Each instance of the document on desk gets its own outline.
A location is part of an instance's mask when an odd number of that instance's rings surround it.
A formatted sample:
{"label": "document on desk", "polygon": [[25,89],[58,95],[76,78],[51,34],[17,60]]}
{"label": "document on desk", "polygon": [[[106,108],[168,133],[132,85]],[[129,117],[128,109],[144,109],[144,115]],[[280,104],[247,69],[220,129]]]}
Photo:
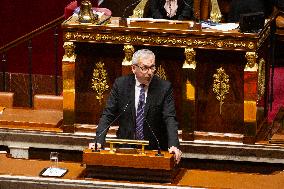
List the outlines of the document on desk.
{"label": "document on desk", "polygon": [[202,23],[202,28],[207,29],[205,28],[219,30],[223,31],[227,31],[236,29],[240,26],[239,25],[238,23],[224,23],[211,25],[207,23]]}
{"label": "document on desk", "polygon": [[60,177],[64,176],[67,172],[68,170],[64,168],[49,167],[44,169],[43,169],[40,174],[40,176],[49,177]]}

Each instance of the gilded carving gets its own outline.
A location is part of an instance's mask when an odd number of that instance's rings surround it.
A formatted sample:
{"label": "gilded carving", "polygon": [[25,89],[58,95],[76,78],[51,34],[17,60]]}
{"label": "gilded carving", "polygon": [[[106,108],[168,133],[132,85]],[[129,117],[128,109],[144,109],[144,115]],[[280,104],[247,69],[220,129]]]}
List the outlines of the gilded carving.
{"label": "gilded carving", "polygon": [[222,17],[221,12],[219,8],[218,1],[216,0],[211,0],[211,7],[210,16],[210,20],[213,22],[219,23],[220,22]]}
{"label": "gilded carving", "polygon": [[259,62],[258,71],[258,100],[260,100],[263,96],[265,92],[265,61],[262,57]]}
{"label": "gilded carving", "polygon": [[139,4],[137,5],[133,11],[133,15],[129,17],[134,18],[143,18],[145,8],[146,4],[148,1],[149,0],[141,0]]}
{"label": "gilded carving", "polygon": [[73,42],[65,42],[63,46],[65,51],[65,53],[63,57],[62,61],[71,62],[75,62],[76,58],[76,55],[74,49],[75,51],[75,44],[74,46]]}
{"label": "gilded carving", "polygon": [[80,11],[78,15],[78,19],[80,23],[94,23],[98,21],[98,15],[93,13],[92,5],[90,1],[88,0],[83,0],[81,3],[80,7]]}
{"label": "gilded carving", "polygon": [[223,41],[219,41],[215,44],[217,44],[217,47],[222,48],[223,46]]}
{"label": "gilded carving", "polygon": [[249,42],[248,44],[248,48],[252,50],[253,48],[254,50],[255,46],[253,42]]}
{"label": "gilded carving", "polygon": [[109,85],[107,83],[107,73],[105,69],[104,68],[104,63],[102,62],[98,62],[97,64],[96,62],[96,67],[93,71],[92,85],[91,88],[96,91],[97,94],[96,99],[99,100],[99,103],[102,104],[103,94],[103,93],[109,89]]}
{"label": "gilded carving", "polygon": [[222,105],[224,104],[224,100],[226,96],[229,92],[229,87],[230,89],[229,82],[229,76],[227,75],[222,67],[221,66],[218,70],[217,68],[217,73],[213,75],[214,80],[213,87],[213,91],[216,95],[217,100],[220,102],[219,104],[219,108],[220,116],[222,113]]}
{"label": "gilded carving", "polygon": [[247,59],[247,63],[245,67],[245,71],[252,71],[256,72],[257,70],[257,61],[256,63],[258,56],[256,52],[246,52],[245,58]]}
{"label": "gilded carving", "polygon": [[157,69],[156,74],[157,76],[164,80],[168,80],[167,79],[166,73],[164,68],[160,65]]}
{"label": "gilded carving", "polygon": [[128,66],[132,64],[132,57],[134,53],[134,47],[131,45],[124,45],[124,49],[123,49],[125,53],[125,56],[122,62],[122,65],[127,66]]}
{"label": "gilded carving", "polygon": [[192,48],[185,48],[185,60],[182,68],[188,68],[195,69],[196,67],[196,63],[195,59],[196,53],[194,49]]}
{"label": "gilded carving", "polygon": [[68,40],[70,40],[72,36],[72,33],[68,32],[65,34],[65,39]]}

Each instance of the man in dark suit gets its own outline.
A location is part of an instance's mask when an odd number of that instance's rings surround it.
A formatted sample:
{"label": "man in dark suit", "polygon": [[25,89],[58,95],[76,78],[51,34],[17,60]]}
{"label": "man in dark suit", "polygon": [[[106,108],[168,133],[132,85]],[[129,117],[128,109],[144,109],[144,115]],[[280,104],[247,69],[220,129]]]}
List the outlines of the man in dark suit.
{"label": "man in dark suit", "polygon": [[[134,53],[132,60],[132,70],[133,74],[117,78],[114,83],[108,100],[99,123],[96,134],[99,149],[104,143],[108,127],[119,114],[119,128],[117,132],[117,137],[121,139],[149,140],[149,149],[158,149],[159,147],[163,150],[167,150],[171,153],[175,154],[177,164],[181,158],[181,151],[177,148],[179,147],[178,132],[178,123],[176,119],[176,114],[173,96],[173,89],[170,82],[161,79],[154,74],[156,68],[155,65],[155,56],[153,52],[147,49],[142,49]],[[95,143],[91,143],[88,147],[94,148]]]}
{"label": "man in dark suit", "polygon": [[157,19],[162,19],[181,20],[192,20],[193,18],[193,0],[149,0],[150,14],[148,17],[151,17]]}

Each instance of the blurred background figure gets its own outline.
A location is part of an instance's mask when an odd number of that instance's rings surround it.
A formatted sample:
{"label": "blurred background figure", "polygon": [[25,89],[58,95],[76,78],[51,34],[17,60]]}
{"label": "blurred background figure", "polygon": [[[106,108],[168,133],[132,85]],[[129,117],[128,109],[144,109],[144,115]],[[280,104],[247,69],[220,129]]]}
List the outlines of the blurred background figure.
{"label": "blurred background figure", "polygon": [[157,19],[162,19],[181,20],[192,20],[193,18],[193,0],[149,0],[150,13],[148,17],[151,17]]}

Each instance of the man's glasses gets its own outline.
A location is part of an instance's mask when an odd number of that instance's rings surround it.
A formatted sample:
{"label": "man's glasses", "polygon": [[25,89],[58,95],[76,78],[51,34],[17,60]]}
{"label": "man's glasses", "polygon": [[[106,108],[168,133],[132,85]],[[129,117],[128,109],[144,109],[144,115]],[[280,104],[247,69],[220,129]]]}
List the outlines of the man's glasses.
{"label": "man's glasses", "polygon": [[147,73],[150,69],[150,71],[154,72],[156,69],[155,65],[153,65],[150,67],[142,67],[136,64],[134,65],[138,67],[139,67],[142,73]]}

